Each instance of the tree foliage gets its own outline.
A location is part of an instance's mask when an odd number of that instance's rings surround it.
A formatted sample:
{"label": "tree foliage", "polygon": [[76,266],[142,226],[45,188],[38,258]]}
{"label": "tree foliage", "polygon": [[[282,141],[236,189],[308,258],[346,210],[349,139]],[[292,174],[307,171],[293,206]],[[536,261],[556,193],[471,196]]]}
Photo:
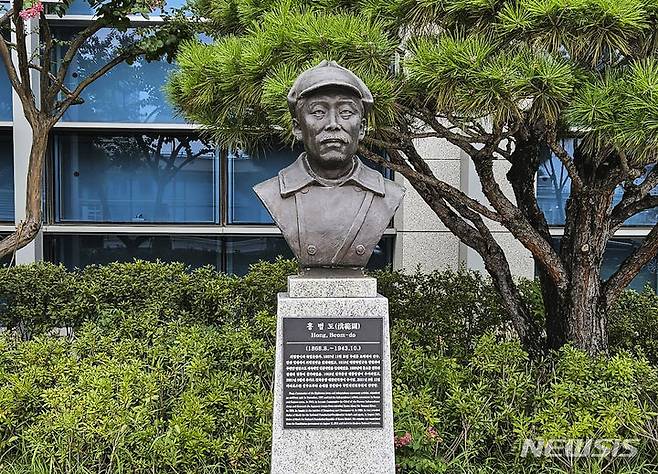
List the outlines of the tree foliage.
{"label": "tree foliage", "polygon": [[[606,314],[623,289],[658,250],[658,229],[654,229],[643,243],[605,283],[599,271],[606,244],[627,218],[658,204],[651,191],[658,183],[658,170],[652,171],[657,156],[658,92],[658,4],[653,0],[416,0],[311,1],[196,0],[194,10],[207,19],[202,28],[216,40],[211,45],[187,41],[178,56],[179,70],[169,79],[168,94],[186,118],[204,125],[208,133],[222,145],[254,148],[275,140],[292,141],[285,95],[298,73],[324,59],[332,59],[360,74],[376,98],[362,154],[402,174],[452,232],[481,255],[527,347],[558,347],[568,340],[593,353],[607,350]],[[545,326],[538,326],[521,300],[504,253],[491,232],[489,220],[503,225],[532,255],[539,270],[545,300],[550,302]],[[472,160],[487,201],[479,202],[437,178],[417,150],[418,139],[437,139],[458,147]],[[549,150],[561,161],[571,180],[571,196],[567,202],[565,230],[560,246],[555,249],[547,222],[538,205],[533,178]],[[559,138],[569,134],[579,136],[575,152],[570,155]],[[625,195],[613,206],[613,194],[621,186]],[[387,160],[373,154],[375,148],[387,150]],[[513,199],[501,191],[504,184],[513,187]],[[503,162],[507,176],[495,174]]]}

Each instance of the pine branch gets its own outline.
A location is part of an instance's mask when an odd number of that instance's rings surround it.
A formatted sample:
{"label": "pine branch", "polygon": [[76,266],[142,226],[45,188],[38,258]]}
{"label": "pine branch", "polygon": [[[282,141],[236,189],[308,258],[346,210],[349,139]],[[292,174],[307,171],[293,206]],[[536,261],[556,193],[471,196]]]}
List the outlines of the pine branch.
{"label": "pine branch", "polygon": [[616,272],[603,284],[602,291],[608,309],[613,305],[624,290],[632,281],[642,268],[652,259],[658,254],[658,224],[656,224],[638,248],[629,256],[624,260]]}
{"label": "pine branch", "polygon": [[583,188],[583,182],[573,161],[563,146],[558,142],[556,131],[553,129],[546,134],[546,142],[551,150],[563,165],[567,171],[571,180],[572,191],[576,192]]}
{"label": "pine branch", "polygon": [[429,175],[418,172],[406,164],[396,164],[361,146],[358,152],[370,160],[392,170],[400,173],[411,182],[415,181],[421,182],[434,188],[439,191],[443,198],[447,199],[451,202],[460,203],[487,218],[496,222],[501,222],[501,216],[456,188],[444,182],[439,180],[433,175]]}

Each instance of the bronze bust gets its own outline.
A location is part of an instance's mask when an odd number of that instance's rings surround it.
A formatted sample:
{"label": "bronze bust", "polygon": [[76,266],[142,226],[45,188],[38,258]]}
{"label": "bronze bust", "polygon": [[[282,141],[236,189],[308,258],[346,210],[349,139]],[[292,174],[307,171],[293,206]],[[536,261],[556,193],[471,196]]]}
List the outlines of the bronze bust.
{"label": "bronze bust", "polygon": [[277,176],[254,186],[254,190],[273,218],[302,267],[346,267],[361,268],[365,266],[402,199],[405,189],[364,164],[356,155],[359,142],[365,135],[367,114],[373,106],[373,97],[364,82],[350,71],[331,61],[323,61],[319,65],[304,72],[297,78],[288,95],[288,103],[293,119],[293,132],[296,139],[304,142],[305,150],[294,163],[280,171]]}

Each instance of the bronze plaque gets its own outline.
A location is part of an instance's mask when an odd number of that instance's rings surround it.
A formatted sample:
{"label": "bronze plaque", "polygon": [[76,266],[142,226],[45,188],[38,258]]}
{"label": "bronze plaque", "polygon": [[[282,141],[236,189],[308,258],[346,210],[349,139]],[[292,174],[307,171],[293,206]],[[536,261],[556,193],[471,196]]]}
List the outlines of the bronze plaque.
{"label": "bronze plaque", "polygon": [[284,429],[299,428],[383,428],[382,352],[383,323],[381,318],[283,318],[283,337]]}

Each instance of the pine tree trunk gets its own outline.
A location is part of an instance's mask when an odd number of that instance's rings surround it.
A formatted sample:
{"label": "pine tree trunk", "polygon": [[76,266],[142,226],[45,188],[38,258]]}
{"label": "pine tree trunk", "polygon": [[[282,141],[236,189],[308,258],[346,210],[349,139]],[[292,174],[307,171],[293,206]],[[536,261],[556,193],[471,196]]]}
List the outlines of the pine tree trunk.
{"label": "pine tree trunk", "polygon": [[566,339],[576,347],[592,355],[606,353],[608,349],[606,318],[607,306],[602,296],[601,267],[605,250],[610,234],[610,202],[613,194],[600,189],[586,189],[569,199],[565,233],[561,243],[560,253],[568,274],[570,285],[556,295],[544,295],[545,301],[555,301],[555,304],[548,304],[545,308],[553,312],[550,316],[563,323],[566,330]]}

